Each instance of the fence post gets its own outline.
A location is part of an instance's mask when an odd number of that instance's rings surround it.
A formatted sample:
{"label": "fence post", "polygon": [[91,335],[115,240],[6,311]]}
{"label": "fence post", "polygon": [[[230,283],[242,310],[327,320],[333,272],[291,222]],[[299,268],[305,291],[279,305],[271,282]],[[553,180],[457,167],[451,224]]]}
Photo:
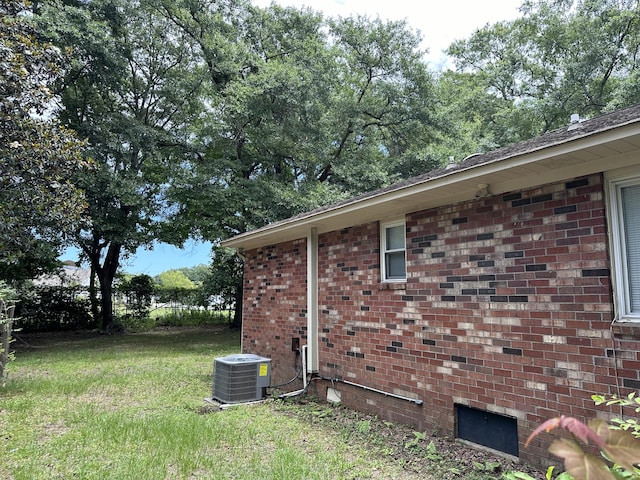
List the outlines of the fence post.
{"label": "fence post", "polygon": [[3,381],[5,377],[5,369],[10,357],[9,356],[9,349],[11,338],[12,327],[15,308],[14,306],[7,307],[4,301],[0,300],[0,337],[1,341],[0,346],[0,381]]}

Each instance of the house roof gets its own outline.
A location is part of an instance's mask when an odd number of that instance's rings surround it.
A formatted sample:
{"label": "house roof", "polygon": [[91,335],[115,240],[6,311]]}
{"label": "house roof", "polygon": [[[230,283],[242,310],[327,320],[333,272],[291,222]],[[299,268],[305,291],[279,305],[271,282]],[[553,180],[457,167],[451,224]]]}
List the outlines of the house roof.
{"label": "house roof", "polygon": [[67,262],[63,262],[62,268],[56,274],[51,274],[43,275],[34,280],[34,284],[38,286],[58,287],[67,286],[73,286],[88,287],[90,282],[90,270],[81,268]]}
{"label": "house roof", "polygon": [[241,234],[222,242],[223,246],[245,249],[255,248],[305,237],[312,227],[321,233],[379,220],[391,219],[416,211],[473,199],[485,184],[489,194],[494,195],[574,177],[640,164],[640,104],[587,120],[573,120],[568,126],[544,134],[540,136],[483,154],[473,154],[462,161],[335,204],[326,206]]}

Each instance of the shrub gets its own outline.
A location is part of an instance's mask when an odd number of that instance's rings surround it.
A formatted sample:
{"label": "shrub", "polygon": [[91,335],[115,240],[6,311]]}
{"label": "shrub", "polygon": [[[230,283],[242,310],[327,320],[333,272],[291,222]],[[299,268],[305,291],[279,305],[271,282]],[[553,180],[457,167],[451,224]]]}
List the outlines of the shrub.
{"label": "shrub", "polygon": [[201,326],[231,323],[233,317],[226,311],[194,310],[185,310],[187,311],[182,311],[170,313],[157,319],[157,326]]}
{"label": "shrub", "polygon": [[[593,395],[592,398],[596,405],[606,404],[607,406],[614,405],[619,405],[622,407],[632,407],[635,413],[640,413],[640,397],[636,395],[636,392],[632,392],[627,397],[619,398],[615,395],[608,397],[601,395]],[[640,425],[636,419],[632,418],[615,418],[610,421],[614,424],[610,428],[630,431],[636,438],[640,438]]]}
{"label": "shrub", "polygon": [[123,280],[118,286],[118,291],[125,295],[127,308],[132,311],[132,316],[140,320],[146,319],[149,315],[154,289],[153,279],[149,276],[143,274],[130,277]]}
{"label": "shrub", "polygon": [[15,324],[25,332],[46,331],[62,331],[97,328],[98,324],[92,317],[90,313],[90,301],[82,295],[82,287],[60,287],[44,286],[20,291],[17,315],[20,319]]}
{"label": "shrub", "polygon": [[113,330],[107,333],[118,333],[123,330],[134,332],[139,332],[151,330],[156,326],[155,320],[148,316],[141,316],[134,313],[129,314],[125,314],[117,317]]}

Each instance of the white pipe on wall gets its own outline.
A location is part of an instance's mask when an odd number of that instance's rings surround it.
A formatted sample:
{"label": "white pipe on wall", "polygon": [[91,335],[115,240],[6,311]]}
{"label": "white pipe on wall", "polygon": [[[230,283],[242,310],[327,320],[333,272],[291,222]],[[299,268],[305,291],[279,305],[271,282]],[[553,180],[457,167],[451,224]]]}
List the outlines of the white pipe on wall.
{"label": "white pipe on wall", "polygon": [[317,373],[319,369],[318,342],[318,237],[317,228],[312,227],[307,237],[307,345],[308,349],[307,354],[307,373]]}

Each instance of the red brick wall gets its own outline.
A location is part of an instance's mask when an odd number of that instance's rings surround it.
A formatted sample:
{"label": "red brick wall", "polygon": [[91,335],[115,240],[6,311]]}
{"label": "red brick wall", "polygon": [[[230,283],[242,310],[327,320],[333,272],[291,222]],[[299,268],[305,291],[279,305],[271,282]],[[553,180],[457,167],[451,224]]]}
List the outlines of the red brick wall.
{"label": "red brick wall", "polygon": [[[399,285],[380,283],[379,226],[376,222],[319,236],[320,375],[349,381],[392,393],[425,401],[422,407],[336,382],[345,404],[379,414],[386,419],[412,424],[420,429],[454,435],[454,403],[462,404],[518,418],[521,458],[534,464],[547,455],[544,441],[524,449],[524,440],[539,423],[559,414],[587,419],[603,412],[589,397],[594,393],[616,393],[616,374],[623,393],[640,386],[637,337],[626,331],[611,339],[612,310],[602,177],[594,175],[525,191],[479,199],[447,207],[416,212],[407,216],[407,282]],[[283,361],[290,362],[291,337],[304,334],[306,301],[304,281],[305,255],[303,240],[253,252],[248,260],[245,306],[244,350],[277,358],[274,372]],[[314,383],[321,397],[329,384]],[[287,281],[270,278],[273,272],[286,276]]]}
{"label": "red brick wall", "polygon": [[[302,239],[246,252],[244,283],[242,353],[252,353],[271,358],[272,374],[272,385],[283,383],[293,378],[300,367],[300,359],[292,350],[291,338],[299,338],[301,346],[306,344],[306,274],[306,241]],[[301,388],[301,381],[296,381],[282,389],[291,390]]]}

